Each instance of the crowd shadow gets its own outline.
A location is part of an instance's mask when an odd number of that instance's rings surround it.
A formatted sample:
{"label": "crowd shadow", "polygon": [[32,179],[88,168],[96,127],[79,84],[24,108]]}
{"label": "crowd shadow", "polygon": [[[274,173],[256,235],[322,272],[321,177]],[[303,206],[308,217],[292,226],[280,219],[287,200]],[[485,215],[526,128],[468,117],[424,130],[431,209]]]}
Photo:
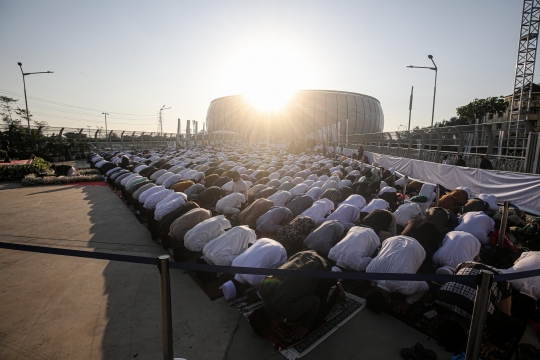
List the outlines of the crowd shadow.
{"label": "crowd shadow", "polygon": [[[105,314],[107,322],[101,334],[92,333],[93,337],[101,337],[101,359],[154,358],[161,352],[161,326],[159,300],[159,280],[157,267],[141,264],[137,264],[114,261],[109,261],[102,273],[104,282],[103,287],[106,300]],[[139,223],[124,203],[108,187],[83,186],[82,191],[90,208],[88,214],[91,224],[89,231],[93,235],[87,245],[95,251],[136,254],[142,256],[157,256],[164,253],[164,249],[152,242],[150,235],[143,225]]]}

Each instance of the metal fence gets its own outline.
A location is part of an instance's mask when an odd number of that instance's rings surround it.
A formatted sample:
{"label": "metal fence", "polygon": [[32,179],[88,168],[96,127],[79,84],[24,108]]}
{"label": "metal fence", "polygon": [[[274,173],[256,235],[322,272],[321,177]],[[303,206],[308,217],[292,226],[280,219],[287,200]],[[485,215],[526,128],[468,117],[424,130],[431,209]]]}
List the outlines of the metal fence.
{"label": "metal fence", "polygon": [[231,141],[232,135],[220,133],[218,134],[209,134],[202,132],[189,135],[187,140],[185,134],[148,132],[123,130],[110,130],[106,131],[101,128],[94,128],[88,127],[84,128],[52,127],[32,127],[32,130],[36,130],[46,138],[54,138],[66,142],[71,142],[74,147],[73,151],[79,151],[78,146],[85,145],[86,149],[94,151],[111,150],[130,150],[157,149],[167,147],[175,147],[177,143],[182,146],[207,143],[213,143],[216,141]]}
{"label": "metal fence", "polygon": [[356,134],[349,136],[349,144],[362,145],[365,150],[382,154],[440,163],[446,154],[451,164],[455,163],[458,154],[462,154],[468,167],[479,167],[481,155],[488,155],[495,170],[518,172],[540,173],[540,145],[538,139],[538,132],[526,121],[518,122],[499,122],[447,127],[431,128],[407,131],[387,132],[367,134]]}

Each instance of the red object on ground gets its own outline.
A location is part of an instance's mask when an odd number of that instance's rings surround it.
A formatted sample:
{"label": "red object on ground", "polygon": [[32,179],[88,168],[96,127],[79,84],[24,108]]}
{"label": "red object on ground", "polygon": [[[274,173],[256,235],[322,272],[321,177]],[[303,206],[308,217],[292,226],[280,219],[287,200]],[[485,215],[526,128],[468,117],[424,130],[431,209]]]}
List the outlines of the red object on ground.
{"label": "red object on ground", "polygon": [[77,182],[73,183],[69,183],[65,185],[78,186],[107,186],[109,185],[105,182]]}
{"label": "red object on ground", "polygon": [[0,166],[18,165],[27,165],[29,160],[14,160],[12,161],[7,163],[3,162],[0,162]]}

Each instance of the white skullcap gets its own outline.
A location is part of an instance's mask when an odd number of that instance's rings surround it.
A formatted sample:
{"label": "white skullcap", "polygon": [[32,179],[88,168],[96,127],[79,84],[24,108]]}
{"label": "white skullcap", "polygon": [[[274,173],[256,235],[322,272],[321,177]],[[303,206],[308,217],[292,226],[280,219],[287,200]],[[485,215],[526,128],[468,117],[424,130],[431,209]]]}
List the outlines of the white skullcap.
{"label": "white skullcap", "polygon": [[237,295],[236,288],[233,282],[231,281],[227,281],[229,282],[224,283],[222,287],[222,290],[226,301],[227,300],[228,301],[233,299],[236,298]]}

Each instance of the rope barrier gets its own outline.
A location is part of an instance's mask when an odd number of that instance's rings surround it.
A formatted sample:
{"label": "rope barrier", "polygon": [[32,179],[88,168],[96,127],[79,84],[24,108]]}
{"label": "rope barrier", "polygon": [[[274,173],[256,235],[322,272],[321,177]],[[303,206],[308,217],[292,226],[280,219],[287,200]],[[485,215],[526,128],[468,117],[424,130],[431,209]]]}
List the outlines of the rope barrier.
{"label": "rope barrier", "polygon": [[[379,273],[351,272],[346,271],[342,272],[295,270],[273,269],[200,264],[184,262],[170,262],[170,268],[188,271],[196,271],[238,274],[269,275],[283,277],[334,279],[365,280],[423,281],[439,282],[476,283],[477,275],[452,275],[418,274]],[[0,248],[22,251],[103,260],[117,261],[150,265],[156,265],[156,258],[139,256],[65,249],[12,243],[0,242]],[[540,269],[527,271],[495,275],[494,282],[515,280],[529,277],[540,276]]]}

